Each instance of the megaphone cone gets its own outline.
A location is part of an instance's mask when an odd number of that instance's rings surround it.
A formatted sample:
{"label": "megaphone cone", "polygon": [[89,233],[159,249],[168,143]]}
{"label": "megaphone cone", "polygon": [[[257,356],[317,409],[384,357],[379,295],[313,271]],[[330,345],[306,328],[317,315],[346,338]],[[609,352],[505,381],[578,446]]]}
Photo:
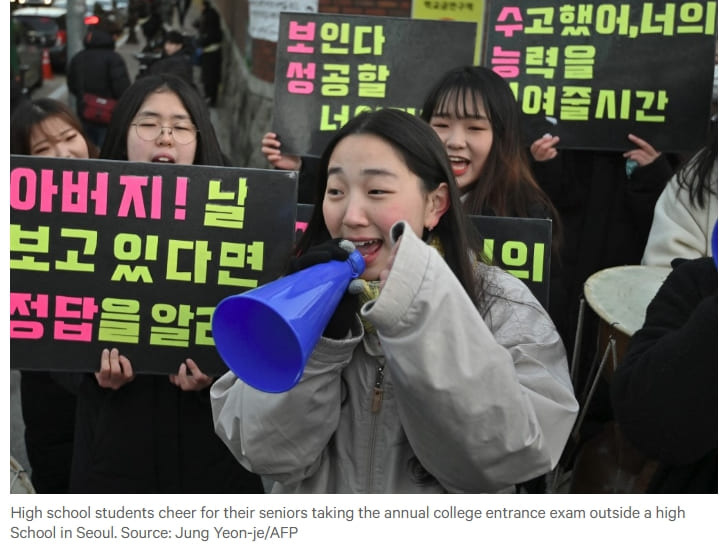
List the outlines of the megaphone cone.
{"label": "megaphone cone", "polygon": [[307,268],[244,293],[225,298],[217,305],[212,318],[212,333],[217,350],[229,369],[244,382],[262,391],[276,393],[290,390],[300,379],[306,363],[352,279],[358,277],[365,269],[364,257],[355,249],[346,261],[330,261]]}

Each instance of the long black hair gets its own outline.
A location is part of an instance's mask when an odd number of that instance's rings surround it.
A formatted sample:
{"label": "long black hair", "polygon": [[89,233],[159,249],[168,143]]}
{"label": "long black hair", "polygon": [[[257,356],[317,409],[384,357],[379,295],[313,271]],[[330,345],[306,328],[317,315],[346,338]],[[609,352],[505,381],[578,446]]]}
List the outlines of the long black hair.
{"label": "long black hair", "polygon": [[[427,123],[436,115],[449,115],[461,118],[486,116],[489,120],[493,133],[492,146],[482,172],[470,190],[464,203],[464,209],[470,214],[494,214],[498,216],[523,217],[547,217],[552,219],[553,236],[558,247],[561,228],[559,214],[548,196],[538,184],[532,172],[523,132],[520,108],[508,83],[491,69],[480,66],[465,66],[449,70],[436,83],[426,97],[422,109],[421,116]],[[476,111],[479,100],[483,106],[484,112]],[[475,111],[467,111],[470,103]],[[455,111],[444,111],[448,107],[453,107]]]}
{"label": "long black hair", "polygon": [[128,131],[134,118],[145,100],[153,92],[171,91],[178,96],[198,130],[197,141],[194,164],[225,166],[225,160],[219,144],[205,104],[197,90],[179,77],[170,74],[162,73],[137,79],[122,95],[114,111],[100,155],[103,159],[127,160],[127,139]]}
{"label": "long black hair", "polygon": [[321,156],[315,191],[315,203],[309,224],[296,249],[296,254],[304,253],[313,245],[330,238],[324,222],[322,208],[327,182],[327,174],[330,158],[337,144],[344,138],[351,135],[366,134],[381,138],[395,148],[402,157],[407,167],[421,180],[426,193],[434,190],[442,182],[447,184],[450,197],[450,205],[430,234],[438,237],[441,243],[445,260],[473,301],[480,295],[475,288],[471,254],[473,250],[475,229],[461,206],[459,190],[444,148],[439,137],[431,127],[419,118],[396,109],[382,109],[363,113],[352,119],[336,133]]}
{"label": "long black hair", "polygon": [[[710,195],[717,195],[716,190],[712,187],[713,177],[713,172],[717,158],[717,147],[718,143],[717,128],[717,118],[711,121],[706,144],[693,158],[679,169],[676,175],[677,185],[688,192],[690,203],[704,209],[706,198]],[[714,174],[716,180],[717,174],[716,170]]]}

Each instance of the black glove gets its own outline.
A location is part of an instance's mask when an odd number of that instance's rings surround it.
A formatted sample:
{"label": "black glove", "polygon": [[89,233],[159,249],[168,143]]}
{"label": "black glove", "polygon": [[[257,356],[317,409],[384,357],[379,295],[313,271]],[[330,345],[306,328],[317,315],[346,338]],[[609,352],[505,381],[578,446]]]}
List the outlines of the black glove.
{"label": "black glove", "polygon": [[[344,261],[348,259],[350,252],[354,250],[354,246],[347,241],[350,250],[339,246],[344,239],[338,238],[329,240],[318,245],[312,246],[306,253],[294,258],[290,264],[290,272],[294,273],[317,264],[328,262],[332,260]],[[346,336],[352,326],[355,315],[358,310],[358,297],[346,291],[331,318],[323,333],[326,338],[340,339]]]}
{"label": "black glove", "polygon": [[307,252],[293,259],[290,265],[290,272],[296,272],[314,265],[328,262],[332,260],[347,261],[350,252],[339,245],[344,239],[338,238],[329,240],[317,245],[310,247]]}

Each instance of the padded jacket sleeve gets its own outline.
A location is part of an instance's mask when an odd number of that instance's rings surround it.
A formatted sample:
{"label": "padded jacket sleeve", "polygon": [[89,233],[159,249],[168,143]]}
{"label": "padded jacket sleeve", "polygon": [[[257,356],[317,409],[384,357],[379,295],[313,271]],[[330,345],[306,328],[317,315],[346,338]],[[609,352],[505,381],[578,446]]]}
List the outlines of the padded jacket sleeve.
{"label": "padded jacket sleeve", "polygon": [[545,473],[556,465],[574,422],[578,409],[569,377],[564,347],[551,321],[530,292],[519,280],[497,268],[488,268],[489,278],[496,289],[490,309],[490,319],[487,323],[437,251],[423,242],[406,225],[391,273],[379,298],[363,307],[362,314],[376,326],[396,388],[400,416],[405,433],[421,463],[450,492],[494,491]]}

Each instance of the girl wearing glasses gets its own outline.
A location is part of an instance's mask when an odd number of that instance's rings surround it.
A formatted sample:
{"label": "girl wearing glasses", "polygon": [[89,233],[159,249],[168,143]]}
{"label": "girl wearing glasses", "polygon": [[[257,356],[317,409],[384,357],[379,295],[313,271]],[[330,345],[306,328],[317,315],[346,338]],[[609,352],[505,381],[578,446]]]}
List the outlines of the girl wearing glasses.
{"label": "girl wearing glasses", "polygon": [[197,91],[182,80],[169,74],[143,77],[133,84],[118,103],[101,153],[101,158],[145,162],[167,162],[183,164],[224,165],[225,160],[219,145],[205,105],[201,100]]}
{"label": "girl wearing glasses", "polygon": [[[209,402],[209,387],[213,381],[192,358],[188,358],[180,364],[177,374],[168,376],[135,375],[132,362],[114,347],[102,350],[99,371],[85,376],[81,384],[70,491],[86,493],[220,493],[263,492],[261,480],[241,467],[214,433]],[[167,74],[143,77],[132,85],[121,98],[115,110],[101,154],[103,159],[185,164],[223,165],[225,161],[202,99],[196,90],[180,78]]]}

